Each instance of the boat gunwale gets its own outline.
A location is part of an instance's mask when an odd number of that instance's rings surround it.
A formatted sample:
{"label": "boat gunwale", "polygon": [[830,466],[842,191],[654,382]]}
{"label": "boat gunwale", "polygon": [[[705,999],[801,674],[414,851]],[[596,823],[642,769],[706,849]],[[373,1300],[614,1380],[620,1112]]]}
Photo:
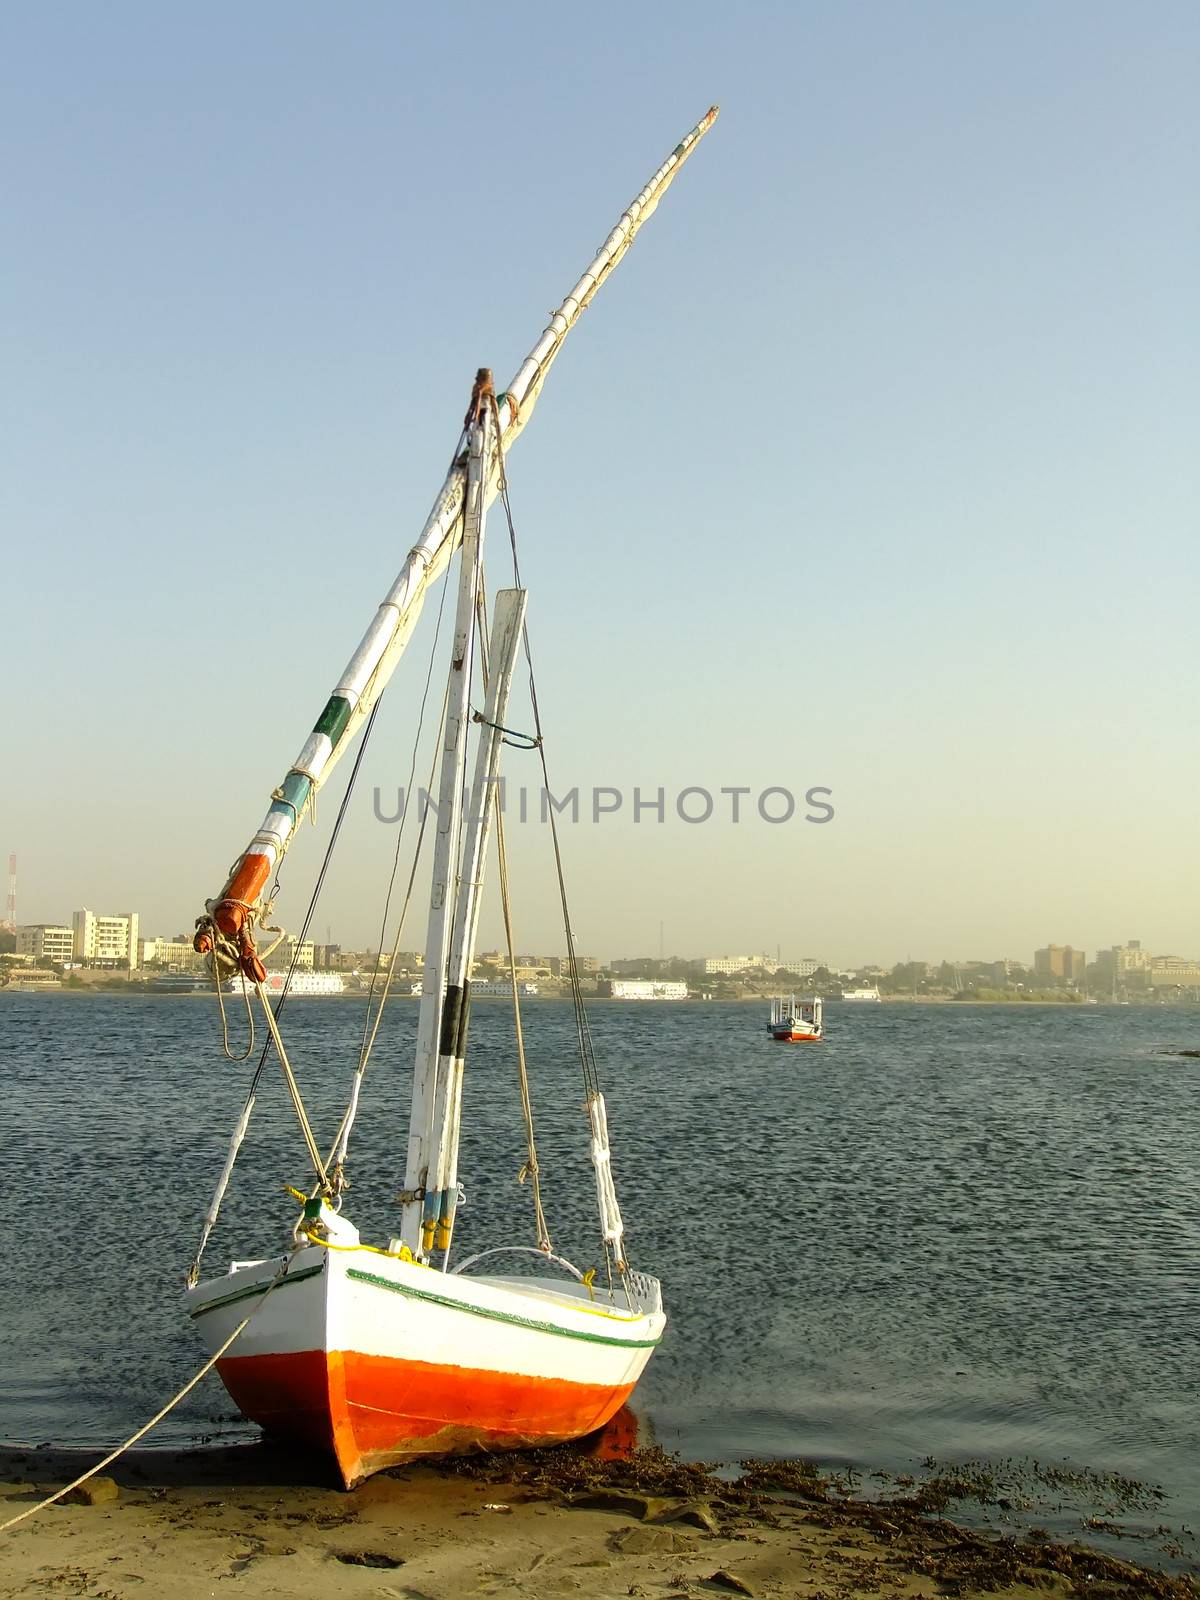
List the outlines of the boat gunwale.
{"label": "boat gunwale", "polygon": [[[324,1272],[326,1261],[322,1260],[279,1276],[275,1273],[257,1277],[254,1282],[225,1294],[217,1295],[198,1304],[188,1304],[188,1313],[193,1319],[213,1310],[219,1309],[254,1295],[265,1295],[268,1290],[275,1291],[310,1279]],[[188,1290],[184,1298],[189,1301],[200,1300],[200,1291],[218,1287],[222,1279],[211,1279]],[[238,1273],[231,1271],[225,1277],[236,1277]]]}
{"label": "boat gunwale", "polygon": [[[661,1343],[666,1320],[663,1312],[645,1313],[637,1317],[625,1317],[591,1307],[556,1304],[569,1313],[598,1316],[621,1323],[650,1322],[655,1315],[663,1318],[663,1326],[653,1338],[639,1339],[569,1327],[560,1324],[481,1304],[470,1299],[441,1294],[403,1283],[346,1264],[344,1274],[346,1279],[475,1316],[557,1336],[629,1349],[654,1349]],[[271,1276],[259,1275],[253,1283],[190,1306],[189,1314],[193,1319],[256,1295],[265,1295],[274,1280]],[[323,1259],[277,1278],[276,1289],[308,1281],[324,1272],[329,1256],[325,1255]],[[507,1293],[522,1293],[531,1298],[530,1291],[511,1290],[506,1283],[476,1279],[468,1281]],[[198,1291],[220,1284],[219,1278],[187,1292],[189,1298],[199,1298]]]}
{"label": "boat gunwale", "polygon": [[[634,1339],[590,1332],[520,1315],[450,1296],[445,1296],[393,1281],[380,1275],[347,1266],[346,1277],[352,1280],[464,1313],[566,1338],[631,1349],[656,1348],[662,1339],[662,1329],[655,1337],[648,1339]],[[612,1320],[632,1321],[636,1319],[614,1318]],[[650,1315],[636,1320],[650,1321]],[[484,1283],[488,1280],[473,1280]]]}

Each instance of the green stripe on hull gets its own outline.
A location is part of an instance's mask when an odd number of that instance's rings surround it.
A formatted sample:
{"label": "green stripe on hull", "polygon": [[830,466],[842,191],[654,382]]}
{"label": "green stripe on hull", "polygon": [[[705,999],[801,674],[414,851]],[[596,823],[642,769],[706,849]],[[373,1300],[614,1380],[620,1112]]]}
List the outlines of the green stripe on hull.
{"label": "green stripe on hull", "polygon": [[639,1340],[628,1339],[570,1329],[535,1319],[489,1309],[463,1302],[453,1298],[399,1284],[374,1274],[351,1268],[346,1271],[348,1278],[412,1298],[429,1302],[490,1320],[511,1324],[576,1340],[626,1348],[654,1348],[660,1342],[659,1338]]}
{"label": "green stripe on hull", "polygon": [[[190,1313],[195,1318],[212,1311],[250,1297],[264,1295],[274,1280],[268,1279],[208,1302]],[[324,1269],[325,1262],[287,1275],[278,1281],[274,1292],[303,1281],[321,1273]]]}

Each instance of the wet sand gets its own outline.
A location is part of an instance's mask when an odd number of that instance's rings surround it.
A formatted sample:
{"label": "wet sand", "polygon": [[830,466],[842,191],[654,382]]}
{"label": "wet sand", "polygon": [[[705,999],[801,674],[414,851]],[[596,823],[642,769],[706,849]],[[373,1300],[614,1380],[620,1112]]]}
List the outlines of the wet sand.
{"label": "wet sand", "polygon": [[[0,1597],[80,1595],[99,1600],[209,1597],[401,1597],[405,1600],[451,1600],[470,1595],[670,1597],[741,1594],[826,1600],[854,1597],[1086,1596],[1096,1600],[1133,1596],[1197,1600],[1200,1584],[1042,1537],[1004,1538],[972,1532],[893,1499],[885,1504],[844,1499],[811,1469],[799,1463],[759,1464],[731,1483],[651,1449],[612,1462],[556,1451],[414,1467],[376,1476],[351,1493],[314,1485],[311,1463],[253,1445],[225,1450],[132,1453],[116,1464],[97,1504],[56,1504],[0,1537]],[[0,1522],[14,1516],[88,1467],[89,1459],[72,1453],[0,1451]]]}

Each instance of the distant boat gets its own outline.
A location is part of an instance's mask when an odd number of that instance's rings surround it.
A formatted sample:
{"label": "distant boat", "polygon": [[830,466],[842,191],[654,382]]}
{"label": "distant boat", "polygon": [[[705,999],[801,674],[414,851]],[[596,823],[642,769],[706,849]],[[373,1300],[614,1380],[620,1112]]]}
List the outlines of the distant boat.
{"label": "distant boat", "polygon": [[[510,998],[512,993],[511,979],[494,980],[481,978],[471,978],[470,983],[472,996],[494,996]],[[534,981],[520,981],[517,986],[519,995],[524,998],[538,996],[540,992],[539,984]]]}
{"label": "distant boat", "polygon": [[[345,979],[339,973],[311,971],[301,969],[293,972],[289,983],[286,971],[267,971],[261,986],[267,994],[281,995],[286,992],[292,997],[340,995],[346,991]],[[229,989],[239,994],[243,988],[243,979],[239,976],[228,980]]]}
{"label": "distant boat", "polygon": [[658,980],[615,979],[602,981],[599,993],[613,999],[628,1000],[680,1000],[688,998],[689,992],[686,982],[673,980]]}
{"label": "distant boat", "polygon": [[768,1033],[777,1042],[821,1042],[823,1037],[822,1000],[818,997],[799,1000],[794,996],[784,997],[772,997]]}
{"label": "distant boat", "polygon": [[870,1003],[881,1003],[881,995],[878,987],[871,986],[842,991],[842,999],[846,1001]]}

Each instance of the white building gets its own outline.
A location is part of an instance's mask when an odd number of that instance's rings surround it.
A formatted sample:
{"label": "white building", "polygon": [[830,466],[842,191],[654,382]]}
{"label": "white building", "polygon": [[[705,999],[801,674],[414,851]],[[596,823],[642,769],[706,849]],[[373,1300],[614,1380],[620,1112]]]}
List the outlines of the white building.
{"label": "white building", "polygon": [[188,973],[201,973],[207,970],[207,958],[195,951],[190,942],[157,938],[140,941],[140,960],[143,967],[153,964],[166,970]]}
{"label": "white building", "polygon": [[1193,959],[1166,955],[1151,958],[1149,969],[1150,984],[1154,987],[1180,987],[1195,988],[1200,987],[1200,963]]}
{"label": "white building", "polygon": [[27,925],[16,929],[17,954],[30,957],[36,962],[44,961],[59,965],[71,962],[74,954],[74,933],[72,928],[53,925]]}
{"label": "white building", "polygon": [[[570,964],[567,956],[552,956],[546,961],[552,976],[565,980],[570,977]],[[576,969],[580,974],[591,975],[598,973],[602,965],[600,959],[593,956],[583,955],[576,953]]]}
{"label": "white building", "polygon": [[771,965],[761,956],[746,956],[704,958],[704,975],[722,974],[729,975],[749,969],[771,970]]}
{"label": "white building", "polygon": [[310,970],[314,969],[315,947],[314,941],[306,940],[298,946],[298,956],[296,940],[291,936],[284,938],[277,954],[278,958],[290,967],[293,963],[294,956],[297,970]]}
{"label": "white building", "polygon": [[100,916],[85,908],[73,913],[73,959],[90,965],[126,968],[130,970],[137,968],[139,958],[138,913],[130,913],[113,916]]}
{"label": "white building", "polygon": [[1124,974],[1145,972],[1151,969],[1152,963],[1162,958],[1152,958],[1148,952],[1142,948],[1140,941],[1132,940],[1126,944],[1113,946],[1112,955],[1119,973]]}

